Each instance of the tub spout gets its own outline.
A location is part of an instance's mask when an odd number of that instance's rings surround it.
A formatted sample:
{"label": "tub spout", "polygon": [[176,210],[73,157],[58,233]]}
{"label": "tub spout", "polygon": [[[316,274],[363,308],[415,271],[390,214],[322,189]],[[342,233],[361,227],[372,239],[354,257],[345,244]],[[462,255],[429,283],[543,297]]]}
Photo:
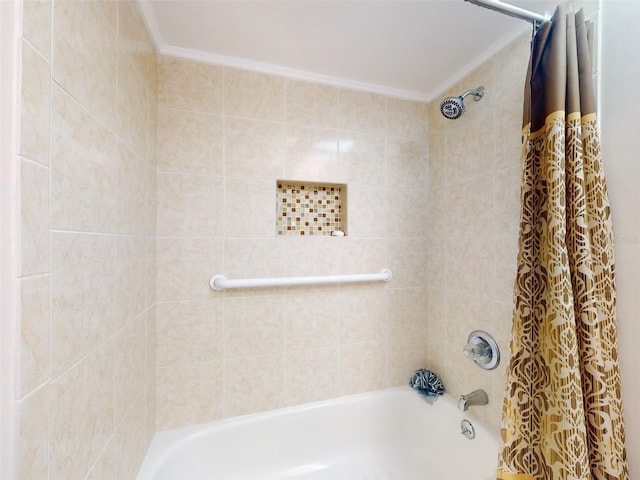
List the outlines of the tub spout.
{"label": "tub spout", "polygon": [[488,404],[488,397],[485,391],[480,389],[465,395],[461,395],[458,404],[458,408],[462,411],[466,411],[470,406],[483,405]]}

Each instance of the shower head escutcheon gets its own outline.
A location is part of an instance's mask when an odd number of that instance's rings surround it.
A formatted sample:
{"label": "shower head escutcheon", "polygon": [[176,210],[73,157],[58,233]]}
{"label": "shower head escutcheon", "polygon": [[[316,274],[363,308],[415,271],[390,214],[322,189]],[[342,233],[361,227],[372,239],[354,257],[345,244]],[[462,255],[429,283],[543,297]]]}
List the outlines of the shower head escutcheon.
{"label": "shower head escutcheon", "polygon": [[440,105],[440,110],[444,117],[448,119],[453,120],[460,118],[465,111],[464,102],[464,98],[469,95],[473,95],[475,101],[479,101],[484,95],[485,91],[484,87],[480,86],[474,90],[468,90],[458,97],[448,97],[443,100]]}

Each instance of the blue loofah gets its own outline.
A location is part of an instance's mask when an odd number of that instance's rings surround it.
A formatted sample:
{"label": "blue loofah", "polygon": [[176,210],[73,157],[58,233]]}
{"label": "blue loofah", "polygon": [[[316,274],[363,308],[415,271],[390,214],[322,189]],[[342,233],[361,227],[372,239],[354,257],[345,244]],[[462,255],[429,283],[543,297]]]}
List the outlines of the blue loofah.
{"label": "blue loofah", "polygon": [[409,385],[422,395],[434,397],[444,394],[445,390],[443,385],[438,375],[427,369],[418,369],[413,375],[410,381]]}

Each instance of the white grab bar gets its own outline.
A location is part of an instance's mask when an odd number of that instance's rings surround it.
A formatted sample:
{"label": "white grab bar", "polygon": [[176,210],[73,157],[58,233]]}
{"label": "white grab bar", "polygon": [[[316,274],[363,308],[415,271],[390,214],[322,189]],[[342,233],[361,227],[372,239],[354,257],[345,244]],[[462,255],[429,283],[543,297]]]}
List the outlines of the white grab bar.
{"label": "white grab bar", "polygon": [[228,279],[223,275],[219,274],[212,276],[209,282],[210,287],[214,290],[219,291],[230,288],[243,288],[264,287],[283,286],[306,285],[313,285],[335,283],[347,283],[362,282],[383,281],[387,282],[391,280],[392,274],[391,269],[384,269],[381,273],[363,274],[311,276],[260,278],[238,279]]}

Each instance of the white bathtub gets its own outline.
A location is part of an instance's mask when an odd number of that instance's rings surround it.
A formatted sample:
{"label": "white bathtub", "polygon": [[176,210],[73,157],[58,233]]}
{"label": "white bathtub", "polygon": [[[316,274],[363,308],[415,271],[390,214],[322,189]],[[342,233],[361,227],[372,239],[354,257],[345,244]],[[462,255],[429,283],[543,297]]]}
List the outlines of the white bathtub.
{"label": "white bathtub", "polygon": [[430,405],[408,387],[396,388],[294,407],[174,430],[159,432],[154,436],[137,480],[280,480],[293,478],[308,480],[487,480],[495,478],[498,443],[496,436],[475,421],[476,438],[470,441],[460,433],[460,422],[465,416],[456,407],[455,400],[446,395]]}

